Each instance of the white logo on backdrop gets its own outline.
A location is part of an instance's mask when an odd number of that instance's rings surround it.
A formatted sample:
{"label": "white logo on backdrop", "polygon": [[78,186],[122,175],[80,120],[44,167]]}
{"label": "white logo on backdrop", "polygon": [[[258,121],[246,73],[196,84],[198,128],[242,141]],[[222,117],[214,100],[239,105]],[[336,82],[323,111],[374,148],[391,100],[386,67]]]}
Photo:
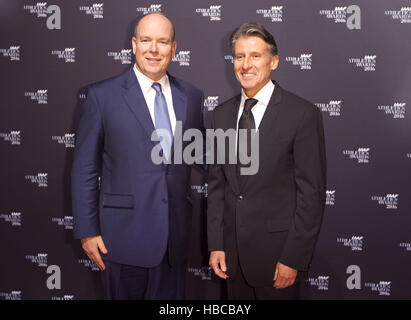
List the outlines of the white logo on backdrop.
{"label": "white logo on backdrop", "polygon": [[0,53],[5,57],[9,57],[10,59],[10,61],[20,61],[20,46],[12,45],[14,46],[11,46],[7,49],[0,49]]}
{"label": "white logo on backdrop", "polygon": [[317,103],[315,104],[322,112],[326,112],[330,115],[328,116],[340,116],[341,114],[341,110],[342,106],[341,105],[342,101],[340,100],[332,100],[328,103]]}
{"label": "white logo on backdrop", "polygon": [[375,71],[376,69],[376,60],[377,56],[375,55],[365,55],[364,58],[349,58],[349,60],[348,62],[358,68],[363,69],[363,71]]}
{"label": "white logo on backdrop", "polygon": [[390,115],[395,119],[404,119],[406,110],[405,109],[406,103],[402,102],[396,102],[392,105],[381,105],[377,106],[377,110],[383,111],[386,113],[384,114]]}
{"label": "white logo on backdrop", "polygon": [[104,10],[103,5],[104,7],[104,3],[95,3],[91,6],[80,6],[79,10],[84,12],[86,15],[90,15],[93,16],[93,19],[103,19],[104,15]]}
{"label": "white logo on backdrop", "polygon": [[221,19],[221,5],[212,5],[208,8],[199,8],[195,9],[195,12],[200,14],[200,15],[204,17],[208,17],[210,21],[220,21]]}
{"label": "white logo on backdrop", "polygon": [[361,147],[363,148],[359,148],[356,150],[345,150],[343,151],[343,155],[348,155],[350,159],[355,159],[359,162],[357,163],[369,163],[370,159],[370,148]]}
{"label": "white logo on backdrop", "polygon": [[263,17],[271,20],[271,22],[282,22],[283,20],[283,6],[273,6],[269,9],[257,9],[256,12],[258,15],[262,15]]}
{"label": "white logo on backdrop", "polygon": [[285,60],[286,62],[290,62],[292,65],[301,67],[300,68],[300,70],[311,70],[312,68],[312,54],[311,54],[306,53],[302,54],[298,57],[286,57]]}
{"label": "white logo on backdrop", "polygon": [[10,145],[21,145],[21,130],[13,130],[9,133],[0,133],[0,138],[3,138],[5,142],[6,141],[8,141],[12,144]]}
{"label": "white logo on backdrop", "polygon": [[350,247],[352,251],[362,251],[363,249],[363,243],[364,237],[362,236],[353,236],[350,238],[337,238],[337,243],[341,243],[346,247]]}

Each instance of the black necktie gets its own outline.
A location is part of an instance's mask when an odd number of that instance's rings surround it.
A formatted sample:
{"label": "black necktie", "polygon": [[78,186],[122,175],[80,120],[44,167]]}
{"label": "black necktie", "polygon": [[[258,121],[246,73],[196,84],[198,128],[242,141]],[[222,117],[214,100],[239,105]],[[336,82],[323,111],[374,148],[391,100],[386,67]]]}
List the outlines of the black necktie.
{"label": "black necktie", "polygon": [[[240,153],[242,149],[244,154],[245,147],[240,148],[240,145],[247,144],[246,152],[248,157],[252,156],[251,155],[251,129],[255,129],[255,123],[253,115],[251,111],[252,107],[259,101],[257,99],[250,98],[245,101],[244,105],[244,109],[239,121],[238,129],[239,129],[238,133],[237,156],[237,172],[238,180],[241,187],[245,176],[240,174],[241,167],[245,167],[245,165],[241,164],[240,159]],[[240,139],[243,137],[239,133],[241,129],[246,129],[247,131],[246,139]],[[245,159],[245,157],[242,158]]]}

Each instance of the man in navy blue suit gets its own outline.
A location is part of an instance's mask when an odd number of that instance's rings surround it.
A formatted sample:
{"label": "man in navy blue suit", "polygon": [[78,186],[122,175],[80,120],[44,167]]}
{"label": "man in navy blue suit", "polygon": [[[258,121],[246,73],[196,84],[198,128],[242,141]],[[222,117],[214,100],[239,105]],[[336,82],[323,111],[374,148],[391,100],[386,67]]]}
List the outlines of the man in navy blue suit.
{"label": "man in navy blue suit", "polygon": [[[154,13],[143,16],[136,25],[132,45],[136,60],[134,67],[124,74],[90,85],[78,129],[72,173],[72,197],[74,224],[74,238],[80,239],[85,252],[101,269],[108,299],[182,299],[184,295],[184,278],[191,210],[189,199],[189,166],[173,162],[173,144],[187,145],[176,132],[181,123],[183,133],[187,129],[202,129],[202,92],[187,82],[174,78],[166,71],[176,49],[173,23],[163,14]],[[155,164],[152,159],[152,150],[159,143],[151,139],[153,132],[159,129],[169,134],[170,139],[161,140],[161,155],[165,163]]]}

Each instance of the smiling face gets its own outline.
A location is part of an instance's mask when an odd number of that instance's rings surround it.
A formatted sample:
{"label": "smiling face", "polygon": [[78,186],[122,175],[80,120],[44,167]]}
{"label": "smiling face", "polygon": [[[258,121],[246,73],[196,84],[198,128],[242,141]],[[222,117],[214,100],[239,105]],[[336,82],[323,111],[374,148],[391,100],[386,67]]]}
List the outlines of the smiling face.
{"label": "smiling face", "polygon": [[168,66],[172,58],[175,54],[176,46],[176,42],[172,41],[173,33],[173,29],[169,20],[163,16],[158,14],[150,14],[140,20],[136,32],[136,36],[132,38],[132,42],[133,52],[136,58],[136,66],[139,71],[154,81],[160,80],[165,74]]}
{"label": "smiling face", "polygon": [[276,69],[278,66],[278,56],[271,56],[268,44],[261,38],[256,36],[238,37],[234,47],[234,71],[237,79],[241,85],[245,93],[249,98],[254,97],[257,92],[271,79],[270,77],[271,71]]}

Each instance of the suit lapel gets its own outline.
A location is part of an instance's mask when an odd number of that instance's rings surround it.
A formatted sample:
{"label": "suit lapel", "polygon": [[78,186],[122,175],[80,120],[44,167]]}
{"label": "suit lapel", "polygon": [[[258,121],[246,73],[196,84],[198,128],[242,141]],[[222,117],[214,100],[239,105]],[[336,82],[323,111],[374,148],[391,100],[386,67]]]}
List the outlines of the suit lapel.
{"label": "suit lapel", "polygon": [[[273,80],[275,87],[272,95],[263,116],[258,129],[259,139],[260,146],[263,140],[268,139],[272,136],[272,132],[275,127],[275,120],[277,116],[281,101],[282,95],[282,90],[280,86]],[[243,185],[239,187],[241,191],[244,190],[251,177],[252,176],[246,176],[243,180]],[[260,157],[265,157],[269,155],[262,154],[260,150]]]}
{"label": "suit lapel", "polygon": [[132,68],[127,74],[123,86],[123,95],[128,106],[142,127],[143,127],[149,138],[151,141],[151,136],[155,128],[148,109],[143,93]]}
{"label": "suit lapel", "polygon": [[277,116],[280,105],[282,98],[282,88],[274,81],[275,88],[271,97],[269,103],[259,126],[259,138],[261,144],[261,140],[268,137],[273,135],[268,133],[273,131],[274,126],[274,122]]}
{"label": "suit lapel", "polygon": [[[236,130],[237,126],[237,120],[239,108],[241,100],[241,95],[237,95],[233,100],[232,104],[231,109],[229,112],[229,119],[228,126],[225,130],[229,129],[233,128],[232,129]],[[233,182],[233,189],[234,187],[236,194],[240,193],[240,188],[239,183],[237,177],[237,168],[236,164],[228,164],[228,171],[231,177],[231,181]],[[226,146],[226,161],[228,161],[229,157],[229,153],[230,147],[227,141]],[[237,148],[235,143],[234,148]]]}
{"label": "suit lapel", "polygon": [[[153,122],[140,86],[132,68],[130,71],[126,73],[123,88],[124,90],[123,95],[128,106],[141,126],[143,127],[149,138],[151,141],[151,136],[155,129]],[[180,121],[182,124],[183,133],[186,120],[187,104],[187,98],[184,92],[184,89],[175,78],[168,74],[172,94],[173,106],[176,118],[176,121]],[[173,144],[177,143],[181,143],[182,137],[178,133],[173,141]],[[174,149],[172,145],[172,156]],[[153,145],[156,143],[153,140]]]}
{"label": "suit lapel", "polygon": [[[171,155],[173,159],[174,153],[174,145],[181,145],[186,121],[187,107],[187,98],[185,92],[184,94],[184,89],[178,81],[174,77],[167,73],[168,75],[172,94],[173,106],[177,122],[181,122],[181,127],[182,131],[180,136],[176,129],[175,131],[172,148]],[[177,123],[176,126],[177,129]]]}

